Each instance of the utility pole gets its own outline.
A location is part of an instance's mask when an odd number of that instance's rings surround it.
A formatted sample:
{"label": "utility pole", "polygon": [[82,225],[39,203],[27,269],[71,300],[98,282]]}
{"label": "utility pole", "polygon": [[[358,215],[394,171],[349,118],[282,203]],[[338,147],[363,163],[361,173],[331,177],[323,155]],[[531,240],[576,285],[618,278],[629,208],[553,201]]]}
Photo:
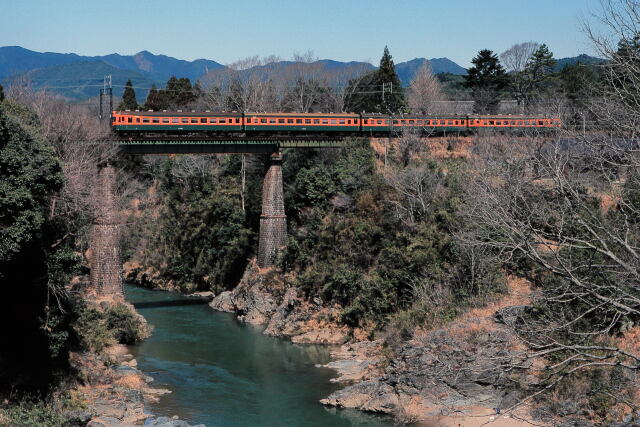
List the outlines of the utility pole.
{"label": "utility pole", "polygon": [[113,100],[112,79],[112,75],[105,75],[103,81],[103,87],[100,91],[99,110],[99,118],[102,119],[104,115],[103,112],[103,98],[108,95],[109,97],[109,117],[113,109]]}

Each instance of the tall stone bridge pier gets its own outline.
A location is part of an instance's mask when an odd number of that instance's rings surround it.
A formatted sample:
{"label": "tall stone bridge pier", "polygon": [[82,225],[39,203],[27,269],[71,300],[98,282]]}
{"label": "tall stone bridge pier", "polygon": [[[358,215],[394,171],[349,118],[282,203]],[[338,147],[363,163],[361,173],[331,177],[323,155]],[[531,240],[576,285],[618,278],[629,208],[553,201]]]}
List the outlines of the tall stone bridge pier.
{"label": "tall stone bridge pier", "polygon": [[[286,148],[325,148],[346,146],[339,140],[288,140],[282,141],[270,140],[213,140],[189,141],[118,141],[120,152],[126,154],[200,154],[223,153],[255,153],[268,154],[262,192],[262,202],[257,259],[259,267],[264,268],[273,266],[279,249],[285,246],[287,237],[287,227],[283,192],[282,161],[281,149]],[[96,214],[92,229],[90,243],[91,254],[90,265],[91,269],[90,278],[91,286],[99,296],[122,296],[123,290],[121,253],[120,246],[121,228],[115,194],[116,180],[116,172],[113,166],[109,164],[99,165],[95,191],[96,201]]]}

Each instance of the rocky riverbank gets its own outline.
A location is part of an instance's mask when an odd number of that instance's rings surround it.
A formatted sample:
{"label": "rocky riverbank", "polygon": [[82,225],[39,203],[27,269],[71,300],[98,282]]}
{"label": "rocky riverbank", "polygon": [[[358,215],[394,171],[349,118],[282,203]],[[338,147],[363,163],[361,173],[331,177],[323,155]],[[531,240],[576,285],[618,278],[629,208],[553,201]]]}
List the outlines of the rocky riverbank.
{"label": "rocky riverbank", "polygon": [[332,354],[334,360],[326,366],[337,370],[339,376],[334,380],[346,386],[321,401],[325,405],[350,408],[393,415],[401,422],[420,422],[457,423],[463,425],[479,425],[487,421],[499,422],[503,425],[519,425],[515,418],[531,418],[528,409],[523,407],[505,416],[502,412],[518,402],[519,396],[515,390],[519,380],[526,380],[529,385],[536,381],[535,377],[525,375],[532,362],[526,359],[517,339],[505,322],[504,318],[496,313],[512,313],[515,309],[506,307],[525,307],[529,300],[530,289],[524,281],[511,280],[509,294],[497,302],[481,309],[471,310],[459,319],[439,329],[418,332],[409,340],[392,349],[382,340],[369,341],[364,330],[354,331],[339,323],[340,306],[326,307],[319,301],[306,301],[292,287],[287,287],[282,277],[274,270],[261,270],[252,262],[236,289],[217,295],[209,305],[216,310],[235,313],[238,319],[254,324],[266,325],[265,334],[288,338],[297,343],[343,344]]}
{"label": "rocky riverbank", "polygon": [[239,284],[233,290],[220,293],[211,301],[210,306],[219,311],[235,313],[239,320],[252,324],[267,326],[264,333],[271,336],[287,338],[295,343],[318,344],[342,344],[350,340],[360,340],[367,337],[363,330],[349,328],[339,322],[341,306],[327,306],[319,299],[308,301],[301,297],[296,288],[288,287],[279,272],[273,269],[260,269],[254,259],[247,268]]}
{"label": "rocky riverbank", "polygon": [[137,362],[129,352],[126,346],[118,344],[108,348],[101,357],[86,353],[80,354],[76,353],[72,354],[72,364],[79,372],[81,377],[85,379],[85,384],[77,388],[85,403],[87,409],[75,417],[87,423],[87,427],[119,427],[140,425],[160,427],[190,427],[188,423],[175,417],[157,417],[145,411],[145,403],[155,401],[163,395],[172,392],[165,389],[152,387],[153,378],[146,375],[137,369]]}
{"label": "rocky riverbank", "polygon": [[[119,427],[141,425],[163,427],[190,427],[188,423],[175,417],[157,417],[145,410],[145,403],[158,400],[162,395],[172,392],[170,390],[152,387],[153,378],[137,370],[137,361],[129,352],[127,346],[120,344],[112,344],[100,351],[70,352],[70,364],[80,382],[73,392],[82,400],[84,409],[69,416],[91,427]],[[71,284],[73,290],[82,294],[89,307],[102,311],[114,306],[125,306],[130,309],[140,329],[140,338],[147,338],[151,333],[151,329],[144,318],[135,311],[134,307],[119,297],[98,297],[87,285],[87,277],[77,276]]]}

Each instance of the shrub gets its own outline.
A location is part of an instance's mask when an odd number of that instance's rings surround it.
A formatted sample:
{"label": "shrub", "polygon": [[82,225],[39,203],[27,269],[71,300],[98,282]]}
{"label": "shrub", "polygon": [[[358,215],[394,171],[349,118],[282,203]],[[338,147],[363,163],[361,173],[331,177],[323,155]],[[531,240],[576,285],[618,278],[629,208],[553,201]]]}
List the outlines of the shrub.
{"label": "shrub", "polygon": [[120,303],[110,307],[103,311],[92,307],[86,307],[81,308],[79,317],[74,325],[75,330],[78,335],[81,347],[95,352],[100,353],[107,347],[116,343],[127,344],[132,344],[141,340],[148,336],[148,329],[143,319],[125,304]]}
{"label": "shrub", "polygon": [[7,403],[7,400],[0,408],[0,425],[4,426],[19,427],[48,426],[46,427],[64,427],[83,426],[87,422],[76,418],[72,415],[72,411],[83,410],[85,409],[84,403],[78,399],[66,394],[59,398],[46,401],[28,397],[14,403]]}
{"label": "shrub", "polygon": [[116,304],[105,311],[106,325],[118,342],[124,344],[131,344],[140,341],[148,336],[148,330],[146,324],[139,315],[136,314],[131,308],[124,304]]}

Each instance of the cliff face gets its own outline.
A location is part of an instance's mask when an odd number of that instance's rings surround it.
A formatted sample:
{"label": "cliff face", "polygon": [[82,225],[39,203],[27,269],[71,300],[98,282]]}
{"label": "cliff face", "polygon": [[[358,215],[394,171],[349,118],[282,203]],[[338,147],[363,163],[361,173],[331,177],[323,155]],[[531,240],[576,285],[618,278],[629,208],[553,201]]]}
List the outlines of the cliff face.
{"label": "cliff face", "polygon": [[320,300],[306,301],[299,293],[297,289],[289,286],[284,282],[282,276],[275,269],[260,269],[252,259],[237,287],[230,291],[222,292],[211,301],[210,306],[216,310],[233,313],[241,320],[253,324],[266,326],[265,334],[273,336],[290,338],[295,343],[343,344],[349,337],[349,328],[343,325],[339,325],[340,307],[336,306],[324,306]]}

